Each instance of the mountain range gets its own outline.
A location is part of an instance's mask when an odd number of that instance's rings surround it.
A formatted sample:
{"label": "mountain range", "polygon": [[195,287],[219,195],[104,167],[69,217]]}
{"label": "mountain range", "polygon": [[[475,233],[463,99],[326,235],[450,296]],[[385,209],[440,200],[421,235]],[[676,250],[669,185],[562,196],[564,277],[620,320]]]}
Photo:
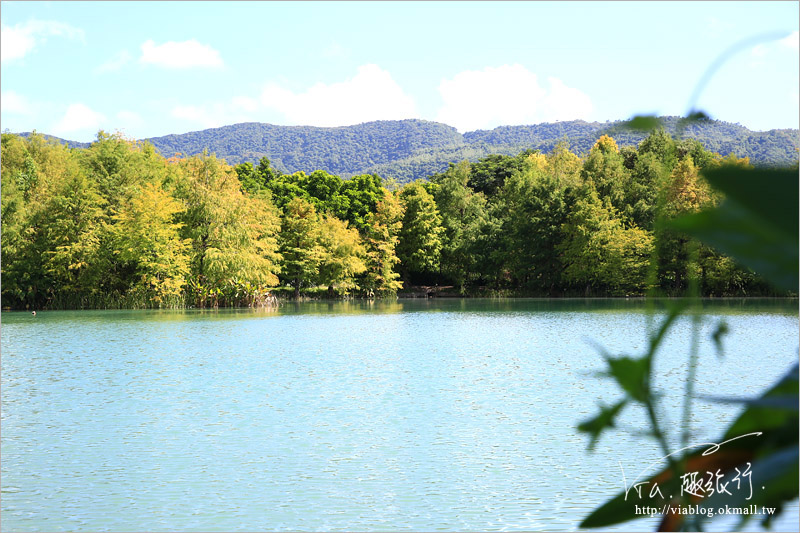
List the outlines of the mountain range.
{"label": "mountain range", "polygon": [[[432,175],[446,169],[450,162],[465,160],[475,161],[490,154],[514,155],[525,149],[536,149],[547,153],[560,141],[567,140],[573,152],[584,156],[600,135],[607,133],[613,136],[620,147],[639,144],[647,134],[621,128],[623,121],[605,122],[568,121],[524,126],[502,126],[489,130],[478,130],[462,134],[449,125],[424,120],[410,119],[397,121],[378,121],[342,127],[283,126],[252,122],[145,139],[167,158],[179,154],[188,156],[207,151],[233,164],[250,161],[256,163],[264,156],[270,159],[272,166],[284,172],[323,170],[345,177],[368,173],[394,178],[401,183]],[[682,132],[683,137],[697,139],[709,150],[725,155],[732,153],[740,157],[747,157],[758,166],[788,166],[797,164],[800,145],[797,129],[778,129],[766,131],[752,131],[740,125],[714,120],[690,123]],[[675,137],[680,117],[660,117],[664,128]],[[75,147],[86,147],[90,144],[56,139]]]}

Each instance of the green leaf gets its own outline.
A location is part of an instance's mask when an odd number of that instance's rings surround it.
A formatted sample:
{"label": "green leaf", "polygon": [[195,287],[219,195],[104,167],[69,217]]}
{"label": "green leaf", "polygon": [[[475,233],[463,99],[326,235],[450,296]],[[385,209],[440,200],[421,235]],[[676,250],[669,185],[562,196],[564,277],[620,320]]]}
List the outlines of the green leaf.
{"label": "green leaf", "polygon": [[614,378],[623,390],[634,400],[642,403],[646,401],[649,394],[648,379],[650,367],[650,357],[645,357],[639,358],[621,357],[619,358],[606,358],[609,368],[609,375]]}
{"label": "green leaf", "polygon": [[[785,436],[787,444],[790,441],[797,442],[798,415],[796,411],[781,410],[754,405],[749,407],[734,421],[725,434],[724,439],[728,439],[749,433],[753,431],[763,431],[789,428]],[[798,365],[795,366],[760,398],[767,399],[791,396],[798,399]]]}
{"label": "green leaf", "polygon": [[690,124],[705,121],[710,120],[709,115],[702,111],[695,111],[678,120],[677,127],[679,131],[683,129]]}
{"label": "green leaf", "polygon": [[724,193],[727,198],[734,200],[748,212],[765,223],[793,237],[796,246],[798,235],[798,218],[800,214],[798,174],[797,170],[775,169],[750,169],[738,167],[724,166],[723,167],[703,172],[705,179],[716,189]]}
{"label": "green leaf", "polygon": [[[724,439],[729,439],[755,431],[763,432],[756,446],[748,445],[757,459],[751,464],[753,495],[752,499],[746,502],[726,501],[727,505],[750,504],[776,508],[775,514],[765,517],[766,524],[779,514],[785,502],[796,499],[798,494],[798,365],[796,364],[773,386],[761,398],[751,402],[742,414],[735,420],[726,433]],[[727,446],[745,445],[746,439],[735,441]],[[716,505],[710,499],[705,505]],[[743,517],[742,524],[751,516]],[[747,495],[738,494],[740,500]]]}
{"label": "green leaf", "polygon": [[[783,503],[798,498],[798,447],[794,445],[774,452],[750,464],[748,474],[741,476],[745,480],[739,490],[734,490],[731,494],[717,493],[702,501],[701,506],[714,509],[726,506],[740,508],[755,504],[759,509],[763,506],[781,509]],[[738,466],[739,472],[747,472],[748,464]],[[740,526],[750,519],[752,515],[743,515]],[[749,489],[747,482],[752,485],[752,498]],[[773,518],[779,513],[775,512],[769,519]]]}
{"label": "green leaf", "polygon": [[687,299],[682,299],[674,302],[669,305],[668,313],[655,335],[651,336],[649,348],[648,357],[652,358],[660,345],[660,344],[674,321],[680,316],[683,311],[689,307],[691,301]]}
{"label": "green leaf", "polygon": [[718,208],[678,218],[671,223],[673,227],[697,238],[738,260],[743,265],[751,269],[781,289],[798,290],[798,252],[797,239],[767,223],[746,208],[729,198]]}
{"label": "green leaf", "polygon": [[755,398],[747,398],[727,397],[702,395],[695,397],[699,399],[717,403],[736,404],[742,404],[755,407],[768,407],[774,409],[785,409],[798,411],[798,396],[789,395]]}
{"label": "green leaf", "polygon": [[591,434],[588,449],[592,451],[601,434],[604,430],[615,426],[615,418],[626,404],[628,399],[624,399],[611,407],[600,404],[600,413],[596,416],[581,423],[578,427],[579,431]]}
{"label": "green leaf", "polygon": [[661,121],[657,116],[651,115],[637,115],[628,121],[622,124],[622,127],[633,130],[642,131],[651,131],[657,128],[661,125]]}
{"label": "green leaf", "polygon": [[694,236],[736,259],[759,274],[779,288],[793,290],[798,290],[798,220],[799,216],[798,199],[798,174],[793,170],[753,169],[726,166],[703,173],[711,185],[725,194],[726,198],[719,207],[679,218],[672,222],[673,227]]}
{"label": "green leaf", "polygon": [[702,111],[694,111],[688,115],[683,120],[687,122],[697,122],[705,120],[710,120],[710,116]]}
{"label": "green leaf", "polygon": [[719,357],[723,357],[723,348],[722,339],[729,331],[727,323],[721,320],[717,325],[717,327],[712,335],[712,339],[715,345],[716,350]]}

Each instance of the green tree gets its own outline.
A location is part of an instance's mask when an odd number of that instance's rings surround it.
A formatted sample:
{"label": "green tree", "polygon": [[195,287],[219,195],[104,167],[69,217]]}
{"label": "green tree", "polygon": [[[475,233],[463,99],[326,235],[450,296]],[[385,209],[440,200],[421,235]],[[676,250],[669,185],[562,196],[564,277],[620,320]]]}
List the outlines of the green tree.
{"label": "green tree", "polygon": [[608,198],[612,205],[619,210],[624,209],[625,193],[630,177],[629,171],[624,165],[624,160],[613,138],[603,134],[597,141],[591,150],[584,163],[582,173],[583,180],[592,182],[600,198]]}
{"label": "green tree", "polygon": [[547,163],[548,171],[559,187],[579,186],[581,178],[582,163],[580,158],[569,150],[569,141],[560,141],[547,156]]}
{"label": "green tree", "polygon": [[382,200],[377,203],[375,212],[367,215],[365,225],[366,263],[367,269],[363,275],[359,284],[368,296],[387,297],[394,295],[403,285],[395,268],[399,261],[396,251],[398,236],[402,222],[403,212],[402,206],[397,196],[384,190]]}
{"label": "green tree", "polygon": [[280,251],[282,258],[281,277],[294,288],[294,299],[300,299],[300,289],[311,284],[317,277],[320,264],[327,252],[319,243],[320,224],[318,215],[313,205],[302,198],[294,198],[285,206],[280,235]]}
{"label": "green tree", "polygon": [[42,209],[38,193],[39,172],[35,161],[27,150],[26,141],[16,135],[2,134],[0,161],[0,188],[2,192],[0,208],[2,239],[2,261],[0,265],[2,276],[2,298],[5,306],[34,305],[37,288],[44,284],[42,277],[41,251],[35,249],[34,243],[38,240],[36,228],[31,228],[31,219],[38,210]]}
{"label": "green tree", "polygon": [[252,193],[263,190],[270,187],[271,182],[276,178],[280,177],[280,172],[272,168],[270,161],[267,157],[262,157],[256,167],[249,161],[235,166],[234,168],[245,192]]}
{"label": "green tree", "polygon": [[310,195],[303,187],[306,181],[306,176],[304,172],[297,172],[293,174],[284,174],[277,176],[267,183],[266,187],[270,192],[275,204],[278,208],[283,209],[293,198],[301,198],[309,202],[313,201]]}
{"label": "green tree", "polygon": [[525,161],[528,155],[535,153],[533,150],[526,150],[515,156],[494,154],[481,158],[478,162],[471,165],[468,186],[476,192],[480,192],[488,196],[494,195],[503,185],[508,178],[514,173],[522,170]]}
{"label": "green tree", "polygon": [[148,143],[126,139],[120,133],[110,134],[100,131],[95,142],[86,150],[77,151],[81,164],[90,179],[97,184],[98,191],[106,201],[106,211],[109,216],[123,203],[128,199],[131,192],[138,190],[141,185],[148,182],[161,184],[166,180],[167,168],[164,158],[157,153],[152,145]]}
{"label": "green tree", "polygon": [[252,193],[263,189],[265,185],[262,180],[261,177],[251,162],[246,162],[233,167],[241,184],[243,191],[250,193]]}
{"label": "green tree", "polygon": [[41,135],[33,134],[26,139],[4,133],[2,140],[2,229],[3,257],[2,266],[4,303],[16,306],[36,307],[51,306],[78,306],[92,305],[92,297],[98,295],[98,252],[105,222],[103,212],[105,202],[98,192],[96,185],[79,165],[73,151],[53,141],[47,141]]}
{"label": "green tree", "polygon": [[339,204],[339,210],[336,214],[339,218],[349,221],[351,225],[363,232],[367,229],[369,217],[377,212],[377,204],[385,199],[384,195],[385,191],[382,178],[375,174],[356,175],[343,182],[340,191],[342,198],[336,200]]}
{"label": "green tree", "polygon": [[266,290],[278,284],[279,259],[277,238],[279,219],[268,194],[249,197],[243,195],[235,171],[223,162],[205,154],[183,161],[183,180],[176,188],[176,196],[186,202],[187,207],[181,221],[183,225],[182,236],[190,240],[192,251],[192,288],[197,304],[201,306],[226,304],[251,303]]}
{"label": "green tree", "polygon": [[593,292],[608,292],[615,295],[640,294],[645,290],[650,256],[652,252],[653,240],[650,234],[636,227],[625,228],[609,201],[602,201],[595,190],[588,185],[580,194],[563,227],[565,238],[558,248],[563,255],[564,270],[563,274],[565,281],[581,286],[587,295]]}
{"label": "green tree", "polygon": [[638,151],[639,155],[650,153],[654,155],[657,159],[665,168],[667,172],[671,172],[678,160],[677,148],[675,142],[663,127],[653,130],[638,146]]}
{"label": "green tree", "polygon": [[271,162],[266,156],[262,156],[260,159],[256,169],[257,172],[261,178],[262,183],[267,184],[273,179],[281,175],[280,171],[272,167]]}
{"label": "green tree", "polygon": [[[713,162],[716,156],[704,147],[697,139],[684,139],[676,143],[676,155],[680,161],[680,159],[684,159],[687,155],[691,156],[692,160],[698,169],[702,169]],[[735,159],[737,157],[731,153],[731,154]]]}
{"label": "green tree", "polygon": [[666,168],[657,155],[651,152],[645,152],[637,155],[631,171],[631,176],[624,191],[625,199],[622,213],[626,219],[630,220],[636,225],[649,231],[653,230],[658,202],[658,194],[669,174]]}
{"label": "green tree", "polygon": [[664,214],[669,217],[697,211],[708,204],[711,198],[710,190],[700,177],[698,170],[691,157],[686,157],[678,162],[672,173],[669,181],[666,185],[665,195]]}
{"label": "green tree", "polygon": [[532,156],[522,172],[517,172],[506,181],[493,206],[493,211],[500,224],[495,251],[497,262],[503,265],[503,277],[512,280],[516,286],[523,286],[540,294],[554,294],[560,282],[561,265],[556,248],[561,239],[561,227],[566,217],[565,190],[558,185],[561,179],[552,175],[544,156]]}
{"label": "green tree", "polygon": [[344,182],[339,177],[322,170],[317,170],[306,176],[302,186],[319,212],[324,212],[333,214],[346,212],[349,202],[340,193]]}
{"label": "green tree", "polygon": [[688,236],[665,225],[664,222],[681,215],[696,212],[711,201],[711,195],[707,185],[702,181],[691,157],[688,156],[678,162],[667,180],[663,183],[659,205],[659,216],[663,222],[656,227],[658,277],[662,289],[672,294],[682,293],[687,287],[689,277],[695,275],[696,261],[690,261],[692,253],[696,253],[697,246]]}
{"label": "green tree", "polygon": [[420,182],[414,182],[405,186],[400,193],[400,199],[403,205],[404,213],[397,248],[397,254],[400,260],[400,265],[406,279],[413,273],[432,273],[438,271],[442,244],[442,236],[443,230],[440,217],[433,197]]}
{"label": "green tree", "polygon": [[53,275],[46,267],[54,247],[51,237],[56,237],[51,231],[54,223],[53,214],[49,211],[53,206],[52,200],[55,192],[61,195],[67,181],[78,175],[80,171],[64,147],[55,143],[46,141],[42,136],[34,133],[26,139],[10,134],[3,134],[0,176],[2,191],[2,204],[0,211],[2,218],[2,290],[4,306],[42,307],[48,304],[57,288]]}
{"label": "green tree", "polygon": [[329,297],[334,297],[336,289],[345,292],[357,288],[356,277],[366,271],[365,257],[366,249],[358,232],[355,228],[348,228],[348,222],[329,216],[322,216],[319,222],[318,244],[322,251],[318,269],[318,282],[322,285],[327,285]]}
{"label": "green tree", "polygon": [[135,283],[131,291],[143,297],[147,304],[159,307],[179,304],[189,271],[189,241],[180,238],[182,224],[174,221],[183,210],[182,205],[154,183],[147,183],[125,203],[114,217],[115,224],[113,229],[116,260],[132,264],[135,271]]}
{"label": "green tree", "polygon": [[93,182],[82,172],[76,172],[67,177],[59,186],[55,187],[44,209],[38,212],[32,221],[33,227],[41,229],[47,247],[43,254],[44,261],[42,267],[51,279],[48,289],[50,301],[55,301],[58,307],[81,307],[92,304],[85,298],[98,295],[98,275],[100,240],[105,228],[103,207],[105,202],[96,189]]}
{"label": "green tree", "polygon": [[443,273],[451,278],[463,291],[466,283],[472,279],[482,261],[476,252],[487,217],[485,196],[481,193],[475,193],[468,185],[470,173],[470,163],[465,161],[449,168],[447,172],[437,177],[435,194],[435,198],[442,220],[444,235],[442,250],[441,269]]}

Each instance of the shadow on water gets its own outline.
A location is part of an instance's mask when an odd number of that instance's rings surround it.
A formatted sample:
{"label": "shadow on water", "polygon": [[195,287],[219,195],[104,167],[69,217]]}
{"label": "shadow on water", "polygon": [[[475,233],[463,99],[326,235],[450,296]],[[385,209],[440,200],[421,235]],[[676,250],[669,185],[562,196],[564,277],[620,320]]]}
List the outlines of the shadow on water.
{"label": "shadow on water", "polygon": [[[668,299],[620,298],[574,298],[564,299],[536,298],[454,298],[420,299],[410,298],[389,300],[345,300],[283,301],[279,307],[157,310],[98,310],[42,311],[35,316],[27,312],[4,311],[1,316],[4,323],[16,323],[34,320],[78,320],[85,325],[115,321],[151,321],[230,320],[300,315],[325,316],[409,313],[449,313],[466,312],[470,313],[583,312],[662,312]],[[715,298],[701,300],[702,313],[730,315],[755,312],[788,315],[798,315],[798,298]]]}

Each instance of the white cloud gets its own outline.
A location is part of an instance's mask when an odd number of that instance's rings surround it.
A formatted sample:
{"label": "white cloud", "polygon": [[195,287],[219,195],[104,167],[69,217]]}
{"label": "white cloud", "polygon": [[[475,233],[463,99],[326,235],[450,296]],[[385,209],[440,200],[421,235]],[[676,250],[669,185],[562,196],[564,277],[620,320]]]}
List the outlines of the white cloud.
{"label": "white cloud", "polygon": [[76,103],[68,106],[64,115],[52,128],[54,135],[61,135],[76,132],[89,132],[94,133],[101,128],[102,124],[106,121],[106,117],[102,114],[94,111],[87,106],[81,103]]}
{"label": "white cloud", "polygon": [[779,41],[780,45],[787,47],[796,51],[800,50],[800,31],[795,31]]}
{"label": "white cloud", "polygon": [[373,64],[360,66],[354,77],[342,82],[330,84],[318,83],[301,93],[295,93],[276,84],[269,84],[261,94],[261,103],[265,107],[282,113],[288,123],[319,126],[341,126],[376,120],[394,120],[412,118],[417,116],[415,103],[392,78],[388,72]]}
{"label": "white cloud", "polygon": [[22,58],[40,44],[46,43],[47,37],[53,36],[84,40],[84,31],[62,22],[54,21],[30,20],[30,21],[12,26],[2,25],[0,29],[0,58],[3,62]]}
{"label": "white cloud", "polygon": [[593,108],[590,98],[580,90],[566,86],[561,80],[553,77],[548,77],[548,82],[550,85],[550,89],[543,101],[543,109],[541,115],[541,120],[547,122],[552,122],[558,120],[568,120],[585,119],[589,118]]}
{"label": "white cloud", "polygon": [[32,107],[30,101],[24,96],[10,90],[4,91],[0,94],[0,111],[3,114],[30,115],[32,111]]}
{"label": "white cloud", "polygon": [[562,120],[587,119],[592,111],[592,105],[589,97],[578,89],[568,87],[560,79],[548,78],[549,88],[541,87],[536,75],[519,64],[485,68],[480,71],[465,71],[457,74],[451,79],[442,80],[438,87],[444,103],[435,120],[454,126],[461,132],[479,129],[487,129],[501,125],[517,125]]}
{"label": "white cloud", "polygon": [[217,68],[223,66],[223,62],[218,51],[193,39],[181,42],[170,41],[157,46],[151,39],[141,44],[141,53],[140,62],[147,64],[152,64],[166,68],[174,68],[178,69],[198,67],[205,68]]}
{"label": "white cloud", "polygon": [[34,37],[30,33],[19,26],[11,27],[3,25],[0,29],[0,56],[4,62],[10,60],[21,58],[34,48],[36,41]]}
{"label": "white cloud", "polygon": [[131,54],[126,50],[122,50],[109,60],[106,62],[98,66],[95,70],[96,73],[102,73],[119,71],[123,66],[129,62],[132,58]]}
{"label": "white cloud", "polygon": [[354,77],[343,82],[330,84],[318,83],[305,91],[296,93],[275,83],[268,84],[258,99],[243,94],[224,101],[203,103],[196,105],[179,105],[172,108],[169,114],[174,118],[189,122],[203,128],[208,128],[243,122],[261,121],[268,117],[270,122],[294,125],[335,126],[350,125],[368,121],[412,118],[417,116],[413,100],[403,92],[387,72],[374,65],[361,66]]}

